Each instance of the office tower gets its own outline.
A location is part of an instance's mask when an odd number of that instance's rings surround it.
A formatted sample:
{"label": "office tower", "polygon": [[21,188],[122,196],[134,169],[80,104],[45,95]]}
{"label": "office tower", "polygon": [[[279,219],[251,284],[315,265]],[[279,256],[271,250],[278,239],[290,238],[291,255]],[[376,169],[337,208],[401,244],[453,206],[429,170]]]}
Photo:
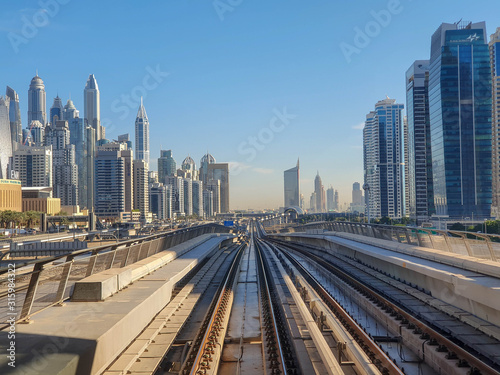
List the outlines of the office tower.
{"label": "office tower", "polygon": [[310,210],[311,212],[315,212],[317,211],[316,204],[316,194],[314,191],[311,195],[309,204]]}
{"label": "office tower", "polygon": [[206,189],[212,192],[212,208],[213,214],[221,213],[221,184],[220,180],[209,180]]}
{"label": "office tower", "polygon": [[199,179],[203,182],[203,186],[207,186],[208,180],[208,165],[211,164],[215,164],[216,162],[215,158],[210,154],[207,152],[201,159],[200,163],[199,174]]}
{"label": "office tower", "polygon": [[[129,150],[126,143],[109,142],[97,147],[95,161],[95,192],[94,203],[95,211],[98,216],[109,217],[119,217],[121,212],[132,212],[134,199],[133,172],[133,151]],[[107,168],[109,171],[109,176],[104,176]],[[99,181],[102,177],[103,181]]]}
{"label": "office tower", "polygon": [[30,123],[30,124],[28,128],[27,139],[24,144],[28,144],[40,147],[44,145],[45,131],[45,127],[40,121],[36,120],[35,120]]}
{"label": "office tower", "polygon": [[489,44],[492,85],[492,216],[500,219],[500,28],[497,28],[496,32],[491,35]]}
{"label": "office tower", "polygon": [[208,218],[214,216],[214,210],[213,203],[214,201],[213,196],[213,192],[209,190],[203,190],[203,209],[205,217]]}
{"label": "office tower", "polygon": [[193,215],[193,199],[192,186],[192,182],[191,178],[183,178],[184,196],[184,212],[186,216],[190,216]]}
{"label": "office tower", "polygon": [[284,208],[295,206],[300,207],[300,180],[299,159],[296,166],[290,169],[284,171]]}
{"label": "office tower", "polygon": [[160,150],[160,158],[158,158],[158,178],[160,182],[165,183],[165,178],[168,176],[174,176],[176,172],[176,163],[172,155],[172,150]]}
{"label": "office tower", "polygon": [[150,211],[155,215],[158,220],[163,220],[172,218],[171,191],[171,186],[156,182],[149,185],[149,197]]}
{"label": "office tower", "polygon": [[406,184],[408,215],[411,220],[419,224],[427,220],[434,212],[433,180],[432,171],[431,139],[428,88],[429,90],[429,60],[417,60],[411,65],[406,74],[407,132],[408,136],[405,142],[405,152],[409,155],[405,161]]}
{"label": "office tower", "polygon": [[70,144],[70,132],[67,121],[61,120],[57,120],[46,127],[46,132],[45,141],[47,146],[52,146],[53,164],[53,194],[55,198],[61,198],[61,205],[68,206],[74,206],[78,205],[78,167],[75,163],[75,145]]}
{"label": "office tower", "polygon": [[334,210],[340,211],[339,195],[338,190],[335,190],[334,193]]}
{"label": "office tower", "polygon": [[30,124],[34,121],[39,121],[44,127],[47,123],[46,108],[46,96],[45,87],[43,82],[41,78],[37,74],[31,81],[28,92],[28,124]]}
{"label": "office tower", "polygon": [[458,219],[468,217],[480,219],[490,217],[492,195],[491,134],[491,110],[492,100],[489,49],[485,39],[486,34],[485,22],[471,24],[442,24],[432,36],[429,81],[429,101],[434,198],[436,215]]}
{"label": "office tower", "polygon": [[165,178],[165,184],[171,186],[172,196],[172,212],[178,215],[182,215],[185,213],[184,206],[184,178],[180,177],[168,175]]}
{"label": "office tower", "polygon": [[84,93],[84,117],[86,125],[93,127],[96,131],[96,141],[100,140],[105,138],[104,128],[101,127],[100,120],[100,92],[94,75],[90,74],[85,86]]}
{"label": "office tower", "polygon": [[6,92],[6,96],[10,98],[9,113],[10,128],[12,143],[12,147],[14,151],[18,146],[23,142],[22,129],[21,115],[19,101],[19,97],[16,91],[11,88],[7,85]]}
{"label": "office tower", "polygon": [[331,187],[326,190],[327,203],[326,201],[327,208],[327,212],[333,211],[336,209],[335,204],[335,190],[330,186]]}
{"label": "office tower", "polygon": [[[134,208],[133,178],[133,151],[129,149],[127,143],[123,142],[104,142],[103,145],[97,146],[98,154],[100,150],[101,151],[108,151],[119,152],[119,156],[123,161],[124,191],[124,212],[131,212]],[[97,177],[97,170],[95,173]]]}
{"label": "office tower", "polygon": [[203,185],[202,181],[198,180],[193,180],[192,183],[192,198],[193,214],[199,216],[197,217],[203,218],[204,216],[203,192]]}
{"label": "office tower", "polygon": [[142,160],[133,160],[133,169],[134,197],[133,201],[135,210],[139,210],[141,213],[141,220],[146,221],[148,220],[149,208],[148,176],[149,167],[146,161],[141,159]]}
{"label": "office tower", "polygon": [[365,207],[363,193],[360,187],[360,183],[356,182],[353,183],[352,194],[352,201],[350,205],[350,211],[353,212],[364,213],[365,209]]}
{"label": "office tower", "polygon": [[314,190],[316,198],[315,209],[316,207],[316,212],[323,212],[326,210],[325,197],[325,192],[324,187],[322,183],[321,177],[319,176],[319,172],[318,170],[314,183]]}
{"label": "office tower", "polygon": [[85,130],[84,119],[79,117],[79,113],[71,99],[69,99],[63,109],[62,118],[68,122],[70,137],[70,144],[74,145],[75,149],[75,160],[78,165],[78,204],[82,207],[88,207],[87,201],[88,197],[87,174],[87,163]]}
{"label": "office tower", "polygon": [[10,159],[12,156],[12,146],[11,127],[9,119],[9,109],[10,99],[8,96],[4,97],[0,96],[0,179],[10,179],[9,168]]}
{"label": "office tower", "polygon": [[208,180],[220,180],[220,211],[217,212],[226,213],[230,211],[229,203],[229,165],[226,163],[215,163],[211,164],[208,164]]}
{"label": "office tower", "polygon": [[143,100],[141,96],[141,103],[137,115],[135,123],[135,144],[136,154],[135,156],[137,160],[145,160],[148,165],[150,161],[149,134],[149,121],[143,104]]}
{"label": "office tower", "polygon": [[306,208],[305,207],[305,201],[304,196],[301,192],[300,197],[300,206],[298,206],[302,209]]}
{"label": "office tower", "polygon": [[84,144],[85,148],[85,157],[84,164],[86,171],[85,180],[86,178],[86,201],[85,199],[86,206],[90,211],[94,211],[95,197],[95,157],[97,149],[96,146],[96,140],[95,129],[90,126],[85,126],[85,140]]}
{"label": "office tower", "polygon": [[185,177],[190,178],[193,180],[197,180],[198,178],[198,172],[196,169],[196,165],[193,159],[188,155],[184,160],[181,165],[181,168],[184,173]]}
{"label": "office tower", "polygon": [[55,120],[55,116],[57,116],[57,120],[63,120],[63,114],[64,110],[61,98],[60,99],[58,95],[54,99],[54,101],[52,107],[50,108],[49,115],[50,124],[55,124],[56,118]]}
{"label": "office tower", "polygon": [[366,117],[365,126],[363,130],[364,176],[364,185],[370,188],[366,198],[369,205],[368,209],[371,217],[380,217],[401,218],[403,214],[404,192],[402,146],[402,116],[403,104],[397,104],[395,100],[387,98],[378,102],[375,106],[375,110],[370,112]]}
{"label": "office tower", "polygon": [[53,187],[52,177],[53,178],[52,168],[53,164],[52,155],[52,146],[42,147],[19,146],[18,150],[13,152],[13,158],[14,170],[18,173],[23,187]]}

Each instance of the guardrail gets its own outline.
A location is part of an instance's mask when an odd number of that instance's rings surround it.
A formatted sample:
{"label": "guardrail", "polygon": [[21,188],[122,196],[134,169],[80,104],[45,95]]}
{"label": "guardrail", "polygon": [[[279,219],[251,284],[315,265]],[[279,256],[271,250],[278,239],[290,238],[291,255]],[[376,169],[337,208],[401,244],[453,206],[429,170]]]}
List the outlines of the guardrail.
{"label": "guardrail", "polygon": [[[230,228],[215,224],[197,226],[116,243],[72,252],[64,255],[51,257],[25,263],[22,268],[16,265],[15,284],[15,293],[9,292],[9,284],[12,280],[11,274],[7,275],[8,269],[0,270],[0,299],[7,299],[11,300],[9,294],[15,294],[15,306],[23,306],[20,310],[16,308],[16,321],[28,321],[32,315],[49,307],[59,304],[68,299],[75,282],[96,273],[112,268],[121,268],[203,234],[216,233],[227,233],[232,232]],[[8,326],[2,324],[12,317],[12,311],[8,311],[10,306],[7,301],[0,306],[0,330]],[[26,293],[22,293],[25,289]]]}
{"label": "guardrail", "polygon": [[301,232],[305,232],[310,231],[311,234],[320,234],[321,232],[314,233],[315,230],[325,231],[343,232],[418,246],[456,254],[465,255],[481,259],[491,260],[497,262],[500,260],[500,235],[470,232],[399,226],[335,221],[332,222],[316,222],[298,226],[280,229],[280,233]]}

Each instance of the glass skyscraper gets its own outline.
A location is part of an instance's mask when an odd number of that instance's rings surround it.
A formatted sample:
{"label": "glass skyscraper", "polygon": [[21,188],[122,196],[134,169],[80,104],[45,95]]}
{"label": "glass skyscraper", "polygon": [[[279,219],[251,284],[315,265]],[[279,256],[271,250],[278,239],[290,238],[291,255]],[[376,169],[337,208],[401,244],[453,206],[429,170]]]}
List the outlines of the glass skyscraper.
{"label": "glass skyscraper", "polygon": [[408,138],[407,142],[408,148],[408,156],[405,161],[405,166],[407,166],[406,187],[408,200],[407,204],[410,219],[415,220],[417,224],[427,220],[434,211],[434,206],[432,166],[430,131],[429,104],[428,88],[429,80],[429,60],[417,60],[410,67],[406,73],[406,92],[407,108]]}
{"label": "glass skyscraper", "polygon": [[9,117],[11,132],[12,146],[13,150],[17,148],[18,144],[22,143],[23,139],[22,132],[22,128],[19,98],[18,94],[15,90],[8,86],[7,87],[6,92],[6,96],[10,98]]}
{"label": "glass skyscraper", "polygon": [[492,197],[491,132],[491,79],[489,51],[485,39],[486,33],[485,22],[471,24],[442,24],[432,36],[429,83],[429,99],[431,134],[432,163],[435,207],[437,215],[458,219],[467,217],[482,218],[489,217]]}
{"label": "glass skyscraper", "polygon": [[284,207],[286,208],[294,206],[300,207],[300,178],[299,159],[296,166],[290,169],[284,171]]}
{"label": "glass skyscraper", "polygon": [[491,36],[489,45],[490,51],[493,103],[492,110],[492,165],[492,188],[493,192],[492,197],[492,216],[499,218],[500,216],[500,27]]}

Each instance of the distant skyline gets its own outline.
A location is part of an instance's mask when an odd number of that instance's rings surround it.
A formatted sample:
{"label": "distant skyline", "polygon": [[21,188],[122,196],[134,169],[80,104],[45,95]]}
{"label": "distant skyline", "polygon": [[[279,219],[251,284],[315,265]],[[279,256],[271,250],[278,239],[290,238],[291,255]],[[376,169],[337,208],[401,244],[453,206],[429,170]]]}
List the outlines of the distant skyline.
{"label": "distant skyline", "polygon": [[283,171],[292,168],[300,157],[301,171],[301,190],[307,203],[314,188],[314,178],[318,170],[324,185],[339,190],[340,205],[351,202],[352,183],[363,181],[362,144],[362,126],[366,115],[378,101],[387,96],[405,104],[405,72],[415,60],[429,58],[432,35],[442,22],[455,22],[461,19],[474,22],[486,21],[488,39],[500,24],[500,3],[482,0],[472,3],[463,3],[446,0],[438,2],[406,0],[308,3],[297,0],[277,4],[263,1],[243,1],[226,12],[216,9],[212,2],[201,3],[166,1],[88,1],[48,0],[43,11],[38,1],[25,0],[2,4],[0,45],[3,55],[0,65],[0,94],[4,95],[7,84],[19,93],[22,127],[27,127],[28,87],[37,70],[44,82],[49,107],[57,95],[66,103],[70,96],[83,118],[84,110],[83,90],[89,74],[94,74],[99,85],[101,104],[101,124],[106,127],[106,139],[116,139],[119,134],[129,133],[133,139],[136,113],[143,95],[150,124],[151,169],[156,169],[160,149],[171,149],[178,164],[190,154],[199,168],[200,158],[208,151],[220,162],[230,162],[237,167],[231,174],[231,208],[276,208],[283,205]]}

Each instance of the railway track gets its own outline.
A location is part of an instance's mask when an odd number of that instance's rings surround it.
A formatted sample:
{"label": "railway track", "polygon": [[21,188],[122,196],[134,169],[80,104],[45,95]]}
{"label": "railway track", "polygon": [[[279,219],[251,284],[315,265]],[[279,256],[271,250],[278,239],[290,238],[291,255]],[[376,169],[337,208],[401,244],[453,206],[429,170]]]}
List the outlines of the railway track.
{"label": "railway track", "polygon": [[[396,288],[395,281],[383,282],[361,265],[336,258],[327,260],[318,255],[319,250],[276,241],[272,242],[283,249],[283,255],[300,269],[305,278],[314,283],[313,278],[290,254],[295,253],[316,263],[351,287],[371,304],[393,320],[394,325],[399,327],[399,331],[403,334],[410,331],[419,337],[422,351],[426,345],[436,352],[444,353],[441,360],[436,356],[432,356],[432,360],[437,362],[432,364],[433,367],[444,365],[435,371],[442,371],[442,368],[467,369],[467,373],[472,375],[487,374],[499,374],[498,353],[500,346],[497,340],[479,332],[473,328],[460,321],[441,312],[408,294],[404,296],[405,305],[396,297],[404,295],[400,289]],[[348,316],[342,316],[341,321],[349,321]],[[324,298],[328,299],[328,293],[321,291]],[[446,365],[446,361],[452,361],[453,365]],[[323,289],[320,285],[316,285],[317,290]],[[434,321],[428,321],[430,316],[434,317]],[[424,353],[422,360],[426,360]],[[407,337],[412,335],[401,335]]]}

